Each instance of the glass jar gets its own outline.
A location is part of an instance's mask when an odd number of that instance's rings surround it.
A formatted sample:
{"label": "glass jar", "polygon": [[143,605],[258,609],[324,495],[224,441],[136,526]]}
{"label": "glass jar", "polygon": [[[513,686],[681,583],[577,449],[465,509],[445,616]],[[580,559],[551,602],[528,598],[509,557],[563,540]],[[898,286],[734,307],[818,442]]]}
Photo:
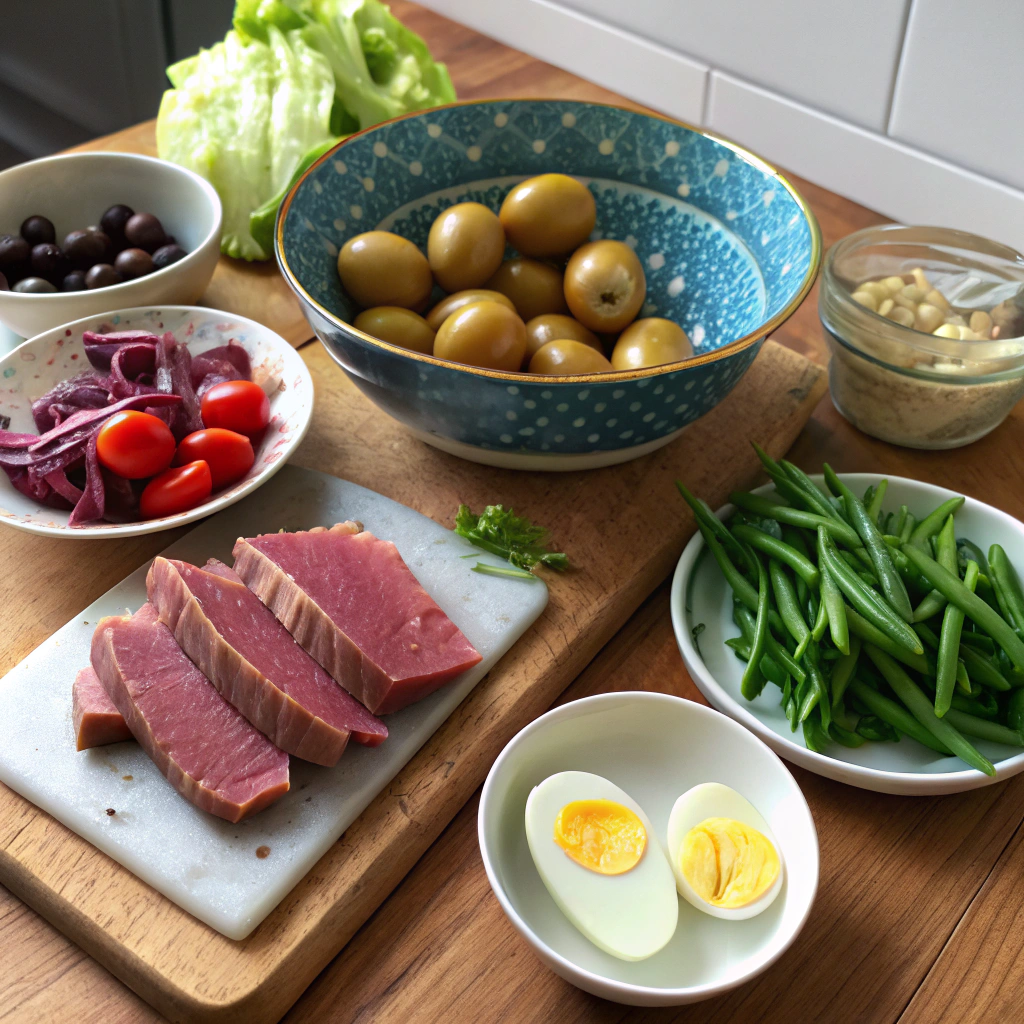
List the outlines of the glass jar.
{"label": "glass jar", "polygon": [[[942,449],[967,445],[998,427],[1024,393],[1024,337],[1015,336],[1024,320],[1024,258],[1013,249],[972,234],[944,228],[885,225],[857,231],[834,245],[824,259],[818,309],[831,353],[829,373],[831,395],[838,410],[858,429],[886,441],[911,448]],[[865,297],[864,284],[900,277],[910,285],[925,283],[939,293],[927,313],[939,311],[951,322],[940,329],[963,337],[945,337],[912,328],[878,311],[888,312],[878,284]],[[955,325],[986,322],[970,317],[984,311],[991,327],[995,311],[995,339]],[[919,296],[913,287],[904,288],[912,298]]]}

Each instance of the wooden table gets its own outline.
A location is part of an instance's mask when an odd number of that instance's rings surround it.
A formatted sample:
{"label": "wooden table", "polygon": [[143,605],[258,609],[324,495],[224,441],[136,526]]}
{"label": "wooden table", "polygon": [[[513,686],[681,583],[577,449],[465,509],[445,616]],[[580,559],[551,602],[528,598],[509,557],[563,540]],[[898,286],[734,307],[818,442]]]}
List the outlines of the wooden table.
{"label": "wooden table", "polygon": [[[724,998],[677,1010],[637,1010],[600,1001],[567,985],[540,964],[505,919],[486,882],[476,843],[476,797],[464,808],[408,876],[284,1018],[290,1022],[404,1021],[723,1022],[897,1022],[911,1024],[1020,1020],[1024,1014],[1024,897],[1017,882],[1024,867],[1024,778],[959,796],[923,800],[885,796],[853,789],[793,768],[814,813],[821,844],[821,883],[815,910],[802,936],[772,970]],[[164,1019],[12,895],[0,889],[0,1022],[146,1022]],[[791,453],[798,464],[815,469],[826,458],[839,469],[909,475],[954,487],[1024,517],[1024,471],[1019,460],[1006,458],[1024,446],[1024,407],[987,439],[953,453],[910,452],[877,442],[853,430],[825,398]],[[436,57],[449,63],[459,96],[560,96],[621,102],[621,98],[405,2],[395,2],[395,13],[426,38]],[[616,689],[653,689],[703,701],[682,665],[670,628],[667,583],[653,595],[562,696],[561,702]],[[299,345],[310,333],[273,271],[244,269],[225,260],[215,282],[216,300],[229,307],[245,300],[250,316],[258,304]],[[819,217],[826,245],[856,229],[883,220],[878,215],[806,182],[796,181]],[[775,338],[822,363],[827,359],[816,315],[816,291]],[[114,150],[152,137],[150,125],[93,144]],[[52,632],[43,601],[37,629]],[[5,530],[0,549],[16,542]],[[59,566],[49,582],[59,586]]]}

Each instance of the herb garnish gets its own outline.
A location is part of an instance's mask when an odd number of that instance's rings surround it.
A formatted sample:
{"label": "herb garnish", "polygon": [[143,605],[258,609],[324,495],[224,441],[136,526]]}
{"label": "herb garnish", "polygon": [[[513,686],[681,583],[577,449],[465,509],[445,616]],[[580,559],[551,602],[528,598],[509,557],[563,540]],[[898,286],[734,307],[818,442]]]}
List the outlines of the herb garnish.
{"label": "herb garnish", "polygon": [[545,544],[548,532],[545,528],[533,525],[527,518],[515,515],[512,509],[506,510],[501,504],[487,506],[481,515],[476,515],[465,505],[460,505],[456,518],[455,532],[485,550],[505,559],[522,571],[522,575],[509,570],[478,563],[473,569],[486,574],[513,576],[523,578],[539,564],[561,571],[569,567],[566,554],[548,550]]}

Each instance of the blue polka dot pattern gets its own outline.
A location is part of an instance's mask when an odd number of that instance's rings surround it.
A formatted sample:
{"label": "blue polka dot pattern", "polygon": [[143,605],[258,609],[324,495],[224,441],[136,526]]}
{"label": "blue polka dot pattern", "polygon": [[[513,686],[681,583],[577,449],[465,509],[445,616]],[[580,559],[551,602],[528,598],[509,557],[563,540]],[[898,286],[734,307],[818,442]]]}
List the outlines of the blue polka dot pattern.
{"label": "blue polka dot pattern", "polygon": [[313,328],[360,389],[390,414],[417,429],[481,447],[516,452],[575,454],[633,447],[668,436],[714,407],[732,388],[755,358],[759,342],[701,365],[636,379],[579,384],[524,377],[515,382],[438,365],[368,343],[346,326],[359,311],[341,287],[335,266],[338,249],[353,235],[376,228],[394,230],[424,248],[432,219],[445,207],[470,199],[496,209],[514,183],[539,172],[564,171],[584,180],[595,197],[598,214],[593,237],[620,239],[633,247],[642,261],[649,286],[642,316],[663,316],[680,322],[702,356],[753,332],[788,308],[816,269],[816,230],[793,195],[769,170],[717,141],[672,122],[629,111],[568,101],[489,101],[424,112],[352,138],[314,168],[297,187],[280,225],[278,258],[299,284],[297,292]]}

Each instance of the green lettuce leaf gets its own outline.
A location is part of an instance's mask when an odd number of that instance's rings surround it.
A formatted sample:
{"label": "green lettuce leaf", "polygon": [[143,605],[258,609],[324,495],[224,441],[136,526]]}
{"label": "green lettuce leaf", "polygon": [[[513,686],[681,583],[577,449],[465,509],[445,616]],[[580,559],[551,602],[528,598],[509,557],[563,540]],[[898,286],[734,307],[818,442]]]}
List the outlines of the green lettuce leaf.
{"label": "green lettuce leaf", "polygon": [[228,255],[249,260],[265,260],[272,254],[254,239],[249,229],[249,215],[286,186],[304,153],[331,138],[330,121],[334,97],[334,79],[325,57],[308,46],[298,29],[284,32],[272,24],[265,26],[266,43],[231,30],[222,42],[172,67],[175,88],[164,93],[157,122],[158,155],[192,169],[211,182],[220,194],[225,213],[221,250]]}

